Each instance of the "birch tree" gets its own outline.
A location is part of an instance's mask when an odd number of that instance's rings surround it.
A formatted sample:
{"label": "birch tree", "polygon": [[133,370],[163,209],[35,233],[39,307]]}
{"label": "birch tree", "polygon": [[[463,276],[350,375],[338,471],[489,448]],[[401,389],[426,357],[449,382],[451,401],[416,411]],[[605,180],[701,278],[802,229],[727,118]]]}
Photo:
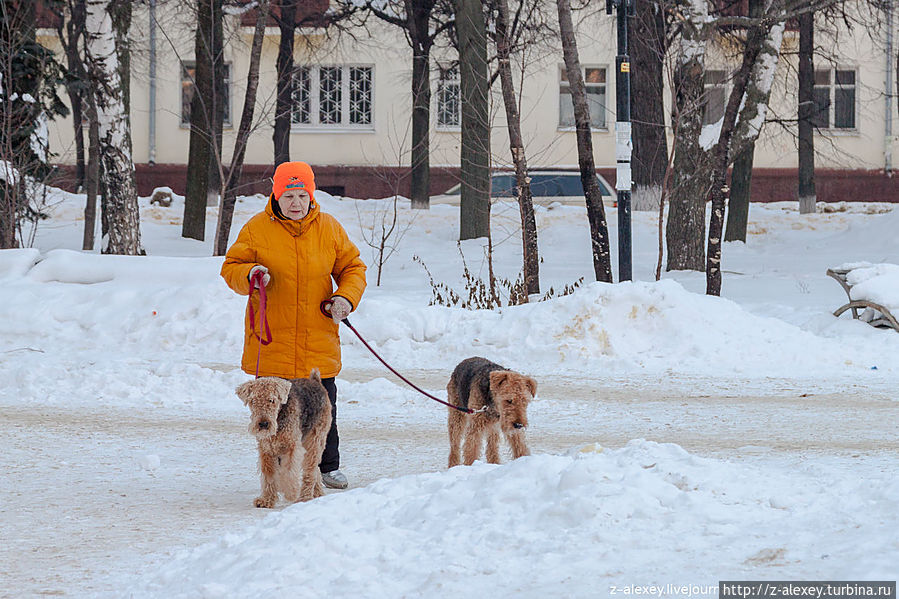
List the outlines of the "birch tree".
{"label": "birch tree", "polygon": [[[753,19],[754,23],[748,28],[741,65],[735,77],[725,112],[719,138],[712,152],[712,184],[707,197],[711,204],[711,215],[709,227],[707,268],[706,272],[707,286],[706,293],[710,295],[720,295],[721,283],[721,245],[723,232],[724,214],[729,189],[726,183],[727,170],[732,155],[744,151],[746,147],[757,139],[765,119],[771,89],[779,59],[785,23],[785,15],[777,13],[784,9],[767,4],[768,11],[774,11],[774,17],[766,19]],[[762,2],[766,0],[750,0],[750,2]]]}
{"label": "birch tree", "polygon": [[134,164],[131,151],[131,134],[129,116],[126,109],[126,87],[122,78],[122,68],[118,52],[118,40],[126,37],[125,20],[118,18],[114,23],[113,12],[123,8],[116,5],[126,0],[87,0],[85,20],[85,50],[88,76],[94,81],[101,166],[103,171],[103,184],[106,190],[104,206],[106,229],[101,250],[103,253],[137,255],[144,254],[141,244]]}

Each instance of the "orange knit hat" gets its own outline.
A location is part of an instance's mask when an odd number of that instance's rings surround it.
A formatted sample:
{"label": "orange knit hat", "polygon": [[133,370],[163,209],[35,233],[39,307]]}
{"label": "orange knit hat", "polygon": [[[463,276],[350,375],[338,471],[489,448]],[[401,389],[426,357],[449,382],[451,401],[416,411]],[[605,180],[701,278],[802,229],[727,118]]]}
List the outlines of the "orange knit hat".
{"label": "orange knit hat", "polygon": [[277,166],[272,179],[273,183],[272,192],[276,200],[288,189],[303,189],[309,193],[310,199],[314,198],[315,185],[313,172],[310,166],[304,162],[286,162]]}

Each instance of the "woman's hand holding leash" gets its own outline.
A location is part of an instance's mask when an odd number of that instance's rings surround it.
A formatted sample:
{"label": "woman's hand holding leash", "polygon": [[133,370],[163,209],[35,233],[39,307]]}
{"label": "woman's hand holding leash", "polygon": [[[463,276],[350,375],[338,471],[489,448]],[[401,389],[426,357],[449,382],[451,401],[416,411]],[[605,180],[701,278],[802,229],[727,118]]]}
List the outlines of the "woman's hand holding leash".
{"label": "woman's hand holding leash", "polygon": [[261,273],[261,282],[264,287],[268,285],[271,279],[271,274],[270,276],[269,271],[265,266],[257,265],[252,267],[248,275],[248,279],[252,281],[257,273]]}
{"label": "woman's hand holding leash", "polygon": [[334,322],[338,324],[350,315],[352,308],[348,300],[340,296],[332,296],[330,307],[330,314]]}

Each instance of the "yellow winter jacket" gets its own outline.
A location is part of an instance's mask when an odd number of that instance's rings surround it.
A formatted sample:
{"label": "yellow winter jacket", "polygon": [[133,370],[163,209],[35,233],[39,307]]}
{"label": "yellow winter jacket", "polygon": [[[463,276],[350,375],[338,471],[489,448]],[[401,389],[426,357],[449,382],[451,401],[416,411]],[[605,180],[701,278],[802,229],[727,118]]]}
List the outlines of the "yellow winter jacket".
{"label": "yellow winter jacket", "polygon": [[[341,368],[338,325],[320,312],[320,303],[336,294],[346,298],[355,310],[366,286],[365,275],[366,268],[358,251],[334,216],[320,212],[317,203],[310,204],[309,212],[301,221],[282,220],[274,214],[271,197],[266,210],[252,217],[241,230],[236,241],[228,250],[220,274],[237,294],[248,295],[250,291],[249,272],[257,264],[268,268],[271,278],[267,288],[267,316],[273,338],[271,343],[262,347],[259,362],[259,376],[275,376],[285,378],[308,377],[312,368],[318,368],[323,378],[336,376]],[[241,369],[250,374],[255,374],[259,340],[252,334],[248,309],[245,318],[245,336]],[[256,318],[256,332],[264,334],[259,325],[259,294],[257,290],[251,295]],[[337,285],[336,291],[332,284],[332,277]]]}

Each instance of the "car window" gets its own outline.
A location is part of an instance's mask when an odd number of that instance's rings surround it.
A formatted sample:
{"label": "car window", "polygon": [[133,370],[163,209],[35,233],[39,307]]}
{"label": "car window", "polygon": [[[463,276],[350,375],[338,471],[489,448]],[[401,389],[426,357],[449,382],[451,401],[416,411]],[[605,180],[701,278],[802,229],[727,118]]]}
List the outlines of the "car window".
{"label": "car window", "polygon": [[[584,193],[579,173],[559,173],[549,174],[531,173],[531,192],[533,197],[547,197],[562,196],[573,197],[584,196]],[[517,186],[514,174],[502,173],[492,175],[492,197],[517,197]],[[601,180],[597,180],[602,196],[612,196],[611,190]],[[461,184],[456,184],[445,192],[446,195],[461,195]]]}
{"label": "car window", "polygon": [[530,184],[532,196],[539,197],[549,197],[562,195],[562,188],[560,182],[560,177],[557,175],[548,175],[532,174]]}
{"label": "car window", "polygon": [[514,197],[517,195],[514,176],[510,174],[497,174],[492,176],[492,184],[491,197]]}

